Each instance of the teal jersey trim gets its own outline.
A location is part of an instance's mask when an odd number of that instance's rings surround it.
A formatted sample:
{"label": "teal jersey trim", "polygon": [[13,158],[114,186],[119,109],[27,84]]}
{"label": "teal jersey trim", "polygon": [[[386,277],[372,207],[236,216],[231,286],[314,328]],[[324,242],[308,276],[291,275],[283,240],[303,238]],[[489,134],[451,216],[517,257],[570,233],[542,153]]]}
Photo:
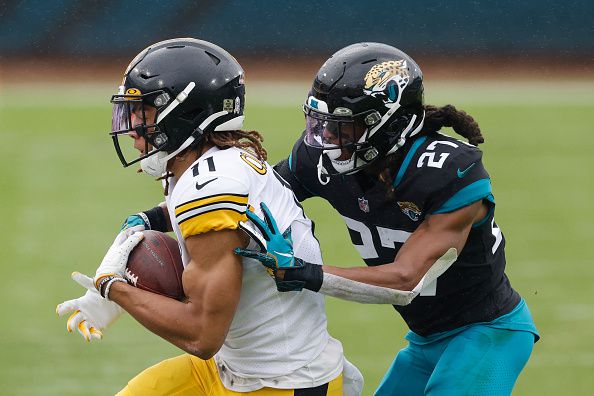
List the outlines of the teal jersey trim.
{"label": "teal jersey trim", "polygon": [[448,213],[471,204],[482,199],[492,197],[490,179],[486,177],[485,179],[481,179],[461,189],[449,199],[436,211],[432,214]]}
{"label": "teal jersey trim", "polygon": [[524,299],[521,299],[517,306],[510,312],[501,316],[490,322],[479,322],[467,325],[448,331],[437,333],[424,337],[411,331],[406,334],[405,339],[414,344],[421,345],[425,345],[433,343],[455,335],[472,326],[484,326],[498,329],[516,331],[527,331],[534,335],[535,342],[539,340],[540,336],[527,305]]}
{"label": "teal jersey trim", "polygon": [[424,136],[417,138],[406,155],[404,160],[398,172],[395,180],[393,183],[393,187],[396,188],[400,183],[403,177],[405,172],[409,165],[415,153],[427,138],[427,136]]}
{"label": "teal jersey trim", "polygon": [[289,168],[292,172],[293,171],[292,166],[292,152],[289,156],[288,161]]}

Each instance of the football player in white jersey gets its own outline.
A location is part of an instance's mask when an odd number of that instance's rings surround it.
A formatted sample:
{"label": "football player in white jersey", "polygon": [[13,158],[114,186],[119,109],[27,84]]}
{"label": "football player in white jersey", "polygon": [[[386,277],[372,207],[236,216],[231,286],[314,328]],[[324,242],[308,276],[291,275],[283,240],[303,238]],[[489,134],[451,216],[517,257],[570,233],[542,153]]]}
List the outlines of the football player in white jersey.
{"label": "football player in white jersey", "polygon": [[[280,228],[292,232],[295,253],[313,263],[322,264],[319,245],[313,234],[311,221],[305,216],[289,187],[265,161],[266,155],[259,133],[242,131],[244,100],[243,69],[232,56],[216,45],[195,39],[174,39],[153,44],[140,53],[129,65],[119,92],[111,98],[114,105],[111,137],[124,167],[139,162],[144,173],[164,180],[166,202],[152,210],[130,217],[92,279],[76,272],[72,277],[89,290],[83,297],[60,304],[57,309],[60,315],[74,311],[67,323],[68,330],[77,329],[88,341],[101,338],[103,329],[117,318],[123,308],[149,330],[184,350],[188,354],[164,361],[146,370],[130,381],[119,395],[233,395],[237,392],[252,392],[259,395],[337,395],[361,393],[362,378],[358,370],[343,358],[342,344],[328,335],[323,296],[313,292],[278,293],[274,281],[257,261],[234,254],[235,247],[253,248],[259,245],[257,239],[239,228],[238,223],[247,221],[246,210],[260,212],[260,203],[266,201]],[[128,254],[142,238],[142,229],[174,231],[180,244],[184,266],[183,285],[187,300],[182,302],[136,288],[126,282],[124,272]],[[135,157],[131,160],[125,151],[134,146]]]}

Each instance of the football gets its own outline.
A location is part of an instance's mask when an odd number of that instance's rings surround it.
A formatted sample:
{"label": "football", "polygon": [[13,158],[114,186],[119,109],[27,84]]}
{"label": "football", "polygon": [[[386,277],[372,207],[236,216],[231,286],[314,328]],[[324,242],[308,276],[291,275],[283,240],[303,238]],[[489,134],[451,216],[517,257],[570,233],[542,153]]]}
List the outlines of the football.
{"label": "football", "polygon": [[185,299],[182,283],[183,266],[179,246],[176,240],[162,232],[150,230],[145,230],[143,240],[131,251],[128,261],[125,276],[126,280],[132,285],[141,289],[156,293],[179,300]]}

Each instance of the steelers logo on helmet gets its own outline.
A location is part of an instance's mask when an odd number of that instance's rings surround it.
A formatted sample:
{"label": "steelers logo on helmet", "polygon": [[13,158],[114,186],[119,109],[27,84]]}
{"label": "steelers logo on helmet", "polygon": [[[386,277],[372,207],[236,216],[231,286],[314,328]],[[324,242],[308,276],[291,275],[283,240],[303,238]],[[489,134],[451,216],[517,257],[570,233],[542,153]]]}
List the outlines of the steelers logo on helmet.
{"label": "steelers logo on helmet", "polygon": [[134,96],[141,96],[141,91],[137,88],[128,88],[125,93],[125,95]]}
{"label": "steelers logo on helmet", "polygon": [[365,85],[363,91],[364,94],[382,99],[385,105],[398,102],[402,92],[409,82],[410,75],[407,69],[407,64],[405,59],[400,60],[388,61],[374,65],[364,77]]}

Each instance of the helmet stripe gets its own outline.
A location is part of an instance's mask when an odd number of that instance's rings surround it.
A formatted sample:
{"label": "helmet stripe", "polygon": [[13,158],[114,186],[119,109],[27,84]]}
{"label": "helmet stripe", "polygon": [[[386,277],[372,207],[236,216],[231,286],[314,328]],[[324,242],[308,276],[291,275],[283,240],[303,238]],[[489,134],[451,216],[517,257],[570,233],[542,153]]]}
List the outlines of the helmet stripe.
{"label": "helmet stripe", "polygon": [[159,115],[156,123],[159,124],[167,115],[187,98],[189,93],[194,89],[196,85],[194,82],[190,82],[183,91],[180,92],[172,103],[165,108]]}

